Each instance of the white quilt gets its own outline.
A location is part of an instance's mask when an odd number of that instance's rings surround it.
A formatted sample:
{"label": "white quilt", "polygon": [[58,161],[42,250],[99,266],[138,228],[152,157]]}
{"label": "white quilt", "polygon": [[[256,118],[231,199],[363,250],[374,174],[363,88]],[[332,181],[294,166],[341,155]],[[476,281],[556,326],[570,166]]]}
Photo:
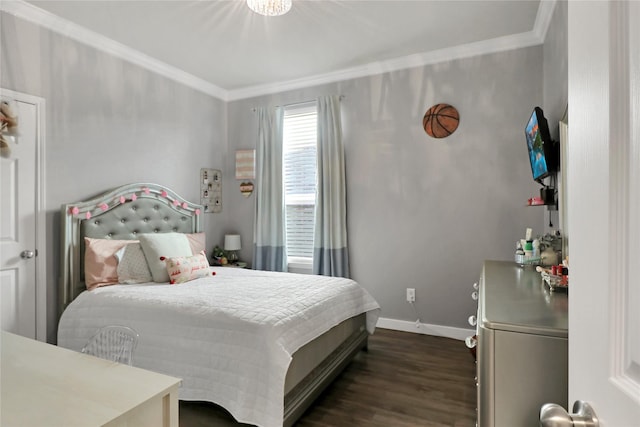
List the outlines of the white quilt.
{"label": "white quilt", "polygon": [[83,292],[63,311],[58,330],[58,345],[79,351],[98,328],[108,325],[125,325],[134,328],[140,335],[133,362],[134,366],[183,378],[179,399],[211,401],[223,406],[240,422],[266,427],[280,427],[283,421],[283,393],[286,373],[294,352],[307,343],[344,320],[366,311],[368,331],[373,333],[380,306],[365,290],[352,280],[331,277],[268,272],[231,268],[213,268],[217,275],[177,285],[154,283],[135,285],[114,285]]}

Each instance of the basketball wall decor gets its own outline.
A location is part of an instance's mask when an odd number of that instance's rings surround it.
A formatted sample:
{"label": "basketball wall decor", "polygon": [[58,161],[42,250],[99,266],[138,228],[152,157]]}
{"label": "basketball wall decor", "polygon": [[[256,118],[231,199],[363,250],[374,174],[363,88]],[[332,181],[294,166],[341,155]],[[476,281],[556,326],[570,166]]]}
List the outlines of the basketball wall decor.
{"label": "basketball wall decor", "polygon": [[459,122],[459,114],[456,108],[448,104],[440,103],[442,104],[437,104],[428,109],[423,118],[423,126],[426,133],[430,136],[436,138],[444,138],[452,134],[457,129]]}

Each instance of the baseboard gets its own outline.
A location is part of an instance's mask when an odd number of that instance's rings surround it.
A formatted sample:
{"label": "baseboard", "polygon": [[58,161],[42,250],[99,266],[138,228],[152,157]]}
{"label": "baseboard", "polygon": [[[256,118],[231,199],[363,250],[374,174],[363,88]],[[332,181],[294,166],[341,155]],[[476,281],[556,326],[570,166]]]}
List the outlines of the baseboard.
{"label": "baseboard", "polygon": [[385,318],[379,318],[376,325],[377,328],[396,330],[406,332],[416,333],[450,338],[458,340],[463,340],[469,336],[475,335],[475,330],[445,326],[428,324],[423,323]]}

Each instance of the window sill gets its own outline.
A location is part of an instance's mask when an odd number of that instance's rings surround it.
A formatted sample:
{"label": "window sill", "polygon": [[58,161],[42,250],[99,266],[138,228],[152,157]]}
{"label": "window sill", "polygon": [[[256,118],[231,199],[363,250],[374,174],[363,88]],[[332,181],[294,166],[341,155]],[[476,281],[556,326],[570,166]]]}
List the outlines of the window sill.
{"label": "window sill", "polygon": [[312,274],[312,261],[307,259],[301,258],[290,258],[287,264],[287,268],[288,272],[294,273],[307,274]]}

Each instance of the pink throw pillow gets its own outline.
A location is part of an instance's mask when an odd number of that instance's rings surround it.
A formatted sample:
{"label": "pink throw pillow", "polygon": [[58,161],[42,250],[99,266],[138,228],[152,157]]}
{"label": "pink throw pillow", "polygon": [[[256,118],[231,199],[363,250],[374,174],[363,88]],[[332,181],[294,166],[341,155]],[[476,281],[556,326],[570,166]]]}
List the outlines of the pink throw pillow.
{"label": "pink throw pillow", "polygon": [[199,253],[204,250],[206,255],[206,235],[203,231],[199,233],[186,234],[190,246],[193,254],[194,255],[200,254]]}
{"label": "pink throw pillow", "polygon": [[88,290],[107,285],[111,285],[119,283],[118,279],[117,268],[118,261],[115,255],[117,251],[126,245],[137,242],[137,240],[123,240],[97,239],[85,237],[85,262],[84,266],[85,284]]}

